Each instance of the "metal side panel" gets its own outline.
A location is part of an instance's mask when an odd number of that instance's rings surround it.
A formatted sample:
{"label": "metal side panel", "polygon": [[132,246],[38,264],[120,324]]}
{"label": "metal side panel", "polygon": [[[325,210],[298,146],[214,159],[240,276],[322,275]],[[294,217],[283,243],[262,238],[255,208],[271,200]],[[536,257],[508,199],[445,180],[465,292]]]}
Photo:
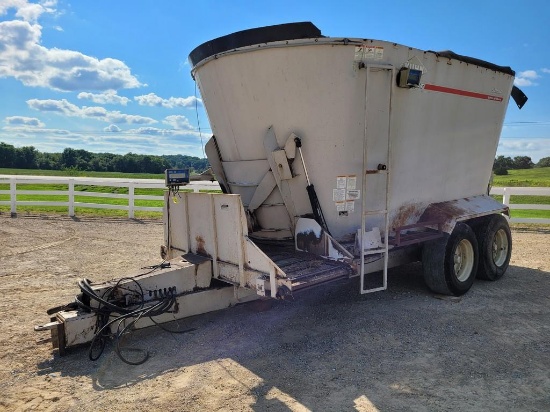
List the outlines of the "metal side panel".
{"label": "metal side panel", "polygon": [[[168,248],[168,260],[181,252],[189,252],[189,233],[187,207],[187,200],[185,193],[173,194],[165,192],[164,199],[164,214],[165,236],[165,244]],[[171,251],[173,250],[179,251],[176,253]]]}
{"label": "metal side panel", "polygon": [[243,265],[244,255],[243,235],[247,232],[246,220],[245,220],[240,196],[232,195],[225,195],[219,196],[211,195],[213,204],[213,210],[215,217],[215,238],[217,242],[217,257],[220,262],[228,263],[230,265],[219,265],[219,278],[225,279],[233,283],[244,285],[246,281],[244,277]]}
{"label": "metal side panel", "polygon": [[[268,282],[266,290],[272,290],[274,295],[278,289],[276,279],[285,279],[285,275],[248,237],[248,229],[240,195],[230,194],[182,193],[182,201],[170,208],[169,223],[170,232],[175,240],[173,244],[180,250],[187,250],[191,255],[197,255],[205,257],[211,260],[213,277],[244,287],[257,290],[257,278],[266,278]],[[277,282],[280,287],[285,282]],[[186,242],[188,238],[188,248]]]}
{"label": "metal side panel", "polygon": [[269,296],[276,298],[280,286],[285,286],[287,290],[291,290],[291,284],[286,278],[285,272],[273,262],[271,258],[266,255],[254,242],[247,238],[246,241],[246,264],[247,268],[253,271],[248,273],[249,278],[252,282],[251,276],[255,276],[256,287],[257,293],[264,296],[268,294],[267,291],[269,291]]}
{"label": "metal side panel", "polygon": [[[185,193],[185,197],[187,202],[189,245],[189,252],[196,254],[209,257],[213,260],[213,274],[216,278],[219,276],[217,262],[218,257],[217,244],[215,215],[212,194],[204,193]],[[172,230],[181,230],[175,228]]]}

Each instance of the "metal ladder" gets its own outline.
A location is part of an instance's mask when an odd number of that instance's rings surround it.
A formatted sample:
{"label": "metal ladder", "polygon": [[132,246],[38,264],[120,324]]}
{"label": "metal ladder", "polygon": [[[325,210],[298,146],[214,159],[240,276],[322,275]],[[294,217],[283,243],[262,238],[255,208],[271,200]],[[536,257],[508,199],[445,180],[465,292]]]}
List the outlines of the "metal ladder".
{"label": "metal ladder", "polygon": [[[363,159],[362,202],[360,253],[361,264],[360,269],[360,289],[361,294],[376,292],[387,289],[387,276],[389,252],[389,221],[390,161],[391,149],[390,134],[391,98],[394,75],[394,66],[379,64],[366,64],[365,105],[365,125]],[[383,244],[365,251],[364,239],[367,219],[381,215],[383,223]],[[382,185],[384,199],[377,203],[376,207],[369,209],[368,202],[373,199],[369,196],[368,189],[372,186],[376,187],[378,182],[378,195]],[[371,262],[383,259],[382,272],[376,271],[365,275],[366,259]],[[379,255],[377,259],[369,259]],[[368,98],[371,93],[374,98]],[[370,275],[369,279],[365,278]]]}

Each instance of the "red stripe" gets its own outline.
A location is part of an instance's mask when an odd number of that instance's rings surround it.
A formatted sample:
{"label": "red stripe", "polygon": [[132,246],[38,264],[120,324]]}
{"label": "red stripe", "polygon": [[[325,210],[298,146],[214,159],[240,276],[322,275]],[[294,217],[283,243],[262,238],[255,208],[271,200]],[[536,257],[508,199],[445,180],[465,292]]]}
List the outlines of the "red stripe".
{"label": "red stripe", "polygon": [[479,99],[490,100],[499,102],[503,100],[503,98],[498,96],[491,95],[473,92],[457,89],[430,84],[425,84],[423,89],[445,93],[454,94],[469,97],[477,98]]}

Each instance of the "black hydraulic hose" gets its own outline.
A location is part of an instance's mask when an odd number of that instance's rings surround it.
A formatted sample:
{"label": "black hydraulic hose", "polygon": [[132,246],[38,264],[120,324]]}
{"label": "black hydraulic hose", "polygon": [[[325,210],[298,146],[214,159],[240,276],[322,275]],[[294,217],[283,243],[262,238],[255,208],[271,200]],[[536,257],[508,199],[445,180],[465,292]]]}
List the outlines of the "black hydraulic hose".
{"label": "black hydraulic hose", "polygon": [[[104,333],[106,329],[110,327],[113,323],[119,322],[119,328],[122,321],[128,318],[136,316],[140,316],[143,312],[148,310],[152,312],[155,311],[155,313],[160,308],[165,309],[167,304],[166,301],[168,299],[164,299],[156,304],[147,308],[139,308],[127,313],[117,317],[109,321],[102,326],[96,333],[92,340],[88,354],[90,360],[95,361],[100,357],[103,351],[104,343],[102,343],[102,349],[98,356],[93,356],[92,352],[95,345],[97,339],[104,339],[105,335]],[[168,308],[171,307],[171,303],[169,302]],[[117,336],[120,336],[120,333],[117,333]]]}
{"label": "black hydraulic hose", "polygon": [[[133,310],[116,305],[97,295],[96,291],[92,289],[88,279],[78,280],[78,285],[83,293],[89,297],[95,300],[111,311],[114,312],[123,314],[128,313],[133,311]],[[140,306],[143,307],[144,301],[144,295],[143,290],[141,286],[138,282],[131,278],[121,278],[117,283],[111,291],[123,280],[130,280],[137,284],[140,290],[141,299]]]}
{"label": "black hydraulic hose", "polygon": [[[115,352],[122,361],[130,365],[139,365],[145,363],[148,359],[150,355],[149,352],[138,348],[121,348],[120,345],[123,337],[128,334],[133,326],[143,317],[149,317],[156,324],[152,318],[153,316],[157,316],[167,312],[176,302],[175,295],[170,298],[164,300],[164,305],[158,308],[152,307],[143,311],[132,321],[124,327],[121,332],[118,333],[118,337],[115,343]],[[143,358],[137,361],[132,361],[128,359],[122,354],[122,350],[133,352],[145,352]]]}
{"label": "black hydraulic hose", "polygon": [[[133,278],[120,278],[114,286],[108,289],[100,297],[92,287],[89,280],[85,279],[77,282],[82,292],[75,297],[75,305],[89,312],[96,312],[97,318],[96,331],[89,348],[88,355],[90,360],[95,361],[100,358],[106,345],[107,337],[115,338],[114,347],[115,353],[125,363],[131,365],[141,365],[149,359],[149,352],[142,349],[122,346],[122,339],[130,333],[140,319],[147,317],[156,325],[171,333],[184,333],[193,330],[172,331],[163,327],[155,321],[154,317],[167,313],[177,304],[175,289],[168,288],[169,294],[153,305],[145,306],[145,296],[142,286]],[[120,306],[111,302],[110,298],[114,297],[114,292],[120,288],[140,296],[141,300],[138,307],[129,308]],[[143,357],[137,361],[131,360],[124,356],[124,352],[137,352],[144,353]],[[137,285],[139,292],[120,285],[123,280],[129,280]],[[97,307],[92,307],[84,297],[97,302]],[[111,330],[112,325],[118,323],[115,332]],[[113,313],[120,315],[109,320]]]}
{"label": "black hydraulic hose", "polygon": [[[88,355],[90,360],[94,361],[98,359],[103,352],[106,343],[105,340],[106,335],[104,332],[114,323],[118,322],[115,344],[115,352],[120,359],[124,362],[131,365],[138,365],[144,363],[149,357],[148,351],[142,360],[136,361],[130,361],[122,355],[122,350],[138,352],[143,350],[135,348],[125,348],[121,349],[120,342],[124,335],[128,334],[137,321],[144,317],[150,317],[153,322],[157,324],[151,317],[158,316],[169,311],[176,304],[176,297],[173,295],[163,299],[156,304],[151,306],[139,308],[131,312],[119,316],[104,324],[95,335],[91,343]],[[136,317],[121,330],[120,330],[123,320],[134,317]],[[99,340],[100,350],[96,357],[93,352]]]}

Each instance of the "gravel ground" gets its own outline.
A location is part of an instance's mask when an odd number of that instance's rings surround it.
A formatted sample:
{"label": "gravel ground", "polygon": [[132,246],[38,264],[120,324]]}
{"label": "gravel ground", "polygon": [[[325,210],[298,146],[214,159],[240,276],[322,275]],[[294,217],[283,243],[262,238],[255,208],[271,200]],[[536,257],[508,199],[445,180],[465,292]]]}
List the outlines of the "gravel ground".
{"label": "gravel ground", "polygon": [[550,228],[521,226],[513,228],[514,249],[510,269],[499,282],[476,282],[470,292],[460,299],[437,299],[423,286],[421,264],[413,264],[390,271],[388,291],[361,296],[357,279],[344,284],[320,287],[296,296],[294,301],[274,301],[269,311],[254,303],[187,319],[178,326],[196,328],[188,334],[174,335],[152,328],[136,332],[140,347],[150,350],[151,358],[141,366],[124,365],[110,349],[97,363],[87,360],[87,348],[74,348],[62,359],[46,344],[36,344],[44,335],[33,331],[33,326],[48,321],[47,308],[70,302],[77,291],[76,280],[83,277],[101,281],[138,272],[139,267],[159,263],[159,246],[162,242],[162,224],[158,221],[133,221],[125,219],[72,219],[63,217],[23,216],[15,218],[0,214],[0,304],[3,332],[0,336],[0,409],[22,411],[49,410],[53,411],[154,410],[175,411],[386,411],[391,410],[550,411]]}

